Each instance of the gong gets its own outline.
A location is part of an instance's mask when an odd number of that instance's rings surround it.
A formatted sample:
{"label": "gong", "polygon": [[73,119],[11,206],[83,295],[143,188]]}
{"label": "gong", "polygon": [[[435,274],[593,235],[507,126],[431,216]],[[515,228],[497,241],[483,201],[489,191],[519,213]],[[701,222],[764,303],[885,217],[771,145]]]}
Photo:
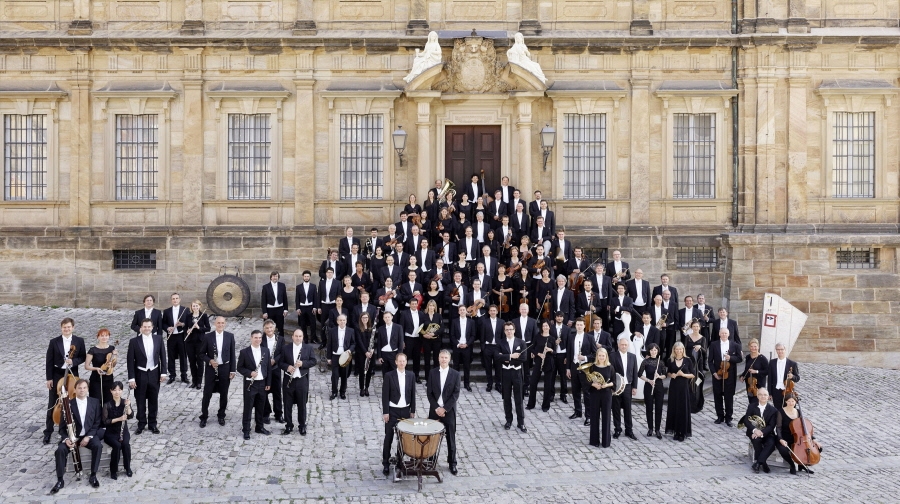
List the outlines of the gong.
{"label": "gong", "polygon": [[212,281],[207,290],[207,303],[215,314],[228,317],[241,314],[248,306],[250,302],[250,291],[246,282],[236,275],[226,274],[218,277]]}

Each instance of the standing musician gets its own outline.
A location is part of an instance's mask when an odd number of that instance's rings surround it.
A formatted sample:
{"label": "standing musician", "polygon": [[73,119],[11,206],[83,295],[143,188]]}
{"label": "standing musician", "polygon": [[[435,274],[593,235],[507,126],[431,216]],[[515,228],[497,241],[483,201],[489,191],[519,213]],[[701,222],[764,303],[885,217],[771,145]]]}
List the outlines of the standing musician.
{"label": "standing musician", "polygon": [[162,329],[167,335],[166,343],[169,375],[174,378],[167,383],[174,384],[176,373],[175,360],[180,360],[181,378],[182,383],[189,383],[187,379],[188,361],[184,335],[189,323],[190,311],[180,306],[181,296],[177,293],[172,293],[171,298],[172,307],[163,310]]}
{"label": "standing musician", "polygon": [[89,395],[104,404],[111,399],[109,387],[113,380],[114,367],[105,372],[100,366],[106,364],[109,357],[113,356],[111,360],[117,358],[118,350],[113,346],[109,344],[110,333],[108,329],[102,327],[97,334],[98,344],[87,351],[87,357],[84,363],[84,369],[91,372],[89,386]]}
{"label": "standing musician", "polygon": [[688,342],[688,335],[690,331],[690,326],[695,320],[699,320],[702,315],[697,307],[693,305],[693,298],[689,295],[684,298],[685,307],[678,310],[678,319],[676,328],[680,334],[679,340],[687,346]]}
{"label": "standing musician", "polygon": [[705,300],[705,294],[697,294],[697,307],[701,315],[699,320],[701,328],[701,334],[709,340],[709,326],[711,319],[711,312],[713,311],[711,306],[706,305]]}
{"label": "standing musician", "polygon": [[[270,356],[270,369],[273,370],[271,374],[270,387],[264,396],[263,417],[264,424],[270,424],[270,416],[274,410],[276,423],[284,423],[282,405],[283,407],[282,391],[282,373],[276,371],[280,366],[282,348],[284,345],[282,338],[276,337],[275,332],[276,326],[275,322],[271,320],[266,320],[263,325],[263,336],[261,341],[261,345],[269,350]],[[272,404],[269,403],[269,395],[272,394]]]}
{"label": "standing musician", "polygon": [[[61,320],[61,335],[51,339],[48,345],[45,361],[46,377],[46,385],[48,389],[48,409],[46,415],[46,424],[43,439],[43,444],[49,444],[51,435],[53,431],[53,410],[59,398],[57,385],[60,379],[66,376],[67,368],[76,378],[78,374],[78,366],[84,362],[86,358],[85,344],[83,338],[73,335],[74,325],[74,320],[68,317]],[[74,345],[74,352],[71,350]]]}
{"label": "standing musician", "polygon": [[593,315],[599,318],[605,309],[605,300],[600,298],[593,290],[593,281],[590,279],[584,279],[582,288],[575,295],[575,306],[574,317]]}
{"label": "standing musician", "polygon": [[[745,415],[738,421],[738,427],[745,426],[747,436],[750,440],[754,450],[752,469],[755,473],[759,473],[761,467],[766,474],[770,472],[767,460],[774,450],[778,438],[776,430],[778,415],[777,409],[768,404],[769,395],[766,387],[760,387],[757,392],[757,401],[752,402],[748,405]],[[749,419],[753,416],[757,416],[763,421],[764,425],[757,425]],[[796,472],[793,462],[791,460],[791,475]]]}
{"label": "standing musician", "polygon": [[135,311],[133,319],[130,326],[132,331],[136,334],[141,333],[141,322],[145,319],[150,319],[152,323],[152,334],[159,334],[162,329],[162,312],[154,307],[155,299],[153,295],[148,294],[143,299],[144,308]]}
{"label": "standing musician", "polygon": [[610,277],[611,282],[614,287],[621,283],[622,285],[631,279],[631,272],[629,269],[629,264],[621,260],[621,252],[618,250],[614,250],[612,254],[613,260],[608,262],[606,266],[605,273],[606,276]]}
{"label": "standing musician", "polygon": [[96,476],[99,467],[102,450],[102,440],[104,433],[101,423],[102,419],[99,400],[88,397],[88,382],[83,379],[78,379],[75,385],[76,398],[70,402],[76,437],[74,444],[70,439],[66,423],[60,421],[59,432],[62,437],[55,452],[57,481],[50,493],[55,494],[64,487],[64,477],[67,460],[72,448],[78,449],[76,445],[89,448],[91,452],[91,470],[89,478],[90,485],[94,488],[99,488],[99,483]]}
{"label": "standing musician", "polygon": [[[393,324],[393,314],[386,310],[383,315],[384,325],[376,328],[376,346],[378,350],[378,362],[382,367],[382,373],[383,377],[394,368],[396,354],[403,351],[403,340],[402,327],[398,324]],[[404,367],[407,360],[404,355]]]}
{"label": "standing musician", "polygon": [[540,330],[534,338],[530,352],[530,356],[533,360],[534,364],[530,378],[530,392],[526,409],[530,410],[535,408],[537,389],[542,373],[544,378],[544,391],[542,403],[542,411],[547,412],[554,394],[553,387],[555,375],[553,353],[554,345],[550,333],[550,321],[544,319],[540,324]]}
{"label": "standing musician", "polygon": [[131,461],[130,433],[127,427],[127,420],[133,418],[134,414],[131,407],[130,399],[122,401],[123,384],[119,381],[110,382],[109,388],[111,399],[104,404],[102,411],[102,422],[105,429],[103,440],[111,448],[110,465],[110,476],[112,480],[117,480],[118,464],[121,455],[126,476],[132,477]]}
{"label": "standing musician", "polygon": [[[743,356],[740,345],[729,340],[729,334],[728,329],[723,327],[719,331],[719,340],[713,342],[709,345],[708,354],[709,369],[713,372],[713,393],[717,418],[715,423],[720,425],[724,421],[727,427],[732,427],[731,421],[733,416],[733,399],[735,394],[737,370],[735,365],[743,360]],[[734,368],[727,371],[727,378],[723,378],[722,373],[725,368],[725,363]]]}
{"label": "standing musician", "polygon": [[331,311],[335,306],[339,291],[340,282],[335,277],[335,271],[332,267],[328,267],[325,271],[325,275],[320,278],[318,293],[318,303],[316,307],[316,311],[319,316],[319,321],[321,325],[323,334],[321,348],[324,348],[327,343],[327,321]]}
{"label": "standing musician", "polygon": [[648,429],[646,436],[649,437],[655,434],[658,439],[663,439],[660,430],[662,415],[662,409],[665,393],[663,386],[663,380],[666,376],[667,362],[662,358],[658,343],[651,343],[647,345],[648,354],[641,364],[638,375],[640,380],[644,381],[644,399]]}
{"label": "standing musician", "polygon": [[[409,357],[412,361],[411,366],[417,384],[421,383],[419,376],[420,366],[423,347],[422,342],[423,338],[420,332],[424,328],[423,324],[424,318],[419,310],[419,303],[420,298],[410,297],[409,302],[409,310],[401,313],[400,320],[404,335],[404,347],[408,353]],[[419,284],[415,284],[420,288]]]}
{"label": "standing musician", "polygon": [[[602,329],[602,321],[598,318],[593,318],[593,329],[592,336],[598,348],[601,346],[607,349],[607,353],[611,355],[613,349],[617,347],[615,338],[608,332]],[[586,325],[586,330],[588,329]]]}
{"label": "standing musician", "polygon": [[[360,397],[365,397],[369,396],[368,388],[375,368],[375,355],[377,351],[375,337],[376,335],[374,325],[375,316],[370,316],[369,311],[361,312],[355,333],[356,338],[355,345],[356,354],[354,363],[359,380],[359,385]],[[369,364],[366,370],[366,365],[367,359]]]}
{"label": "standing musician", "polygon": [[185,337],[185,347],[191,371],[191,388],[199,390],[202,388],[202,384],[204,369],[204,364],[199,355],[202,337],[211,330],[208,315],[201,311],[202,305],[198,299],[191,303],[191,309],[188,317],[189,325]]}
{"label": "standing musician", "polygon": [[[350,365],[340,366],[339,359],[344,353],[348,353],[352,356],[355,349],[355,333],[352,328],[347,327],[347,316],[342,314],[337,317],[337,326],[329,330],[327,342],[327,358],[332,370],[331,383],[331,393],[330,400],[334,400],[338,395],[339,390],[341,399],[346,399],[346,394],[347,382],[350,369]],[[338,383],[340,380],[340,389],[338,389]]]}
{"label": "standing musician", "polygon": [[611,388],[615,385],[614,377],[616,372],[610,364],[608,353],[604,347],[599,347],[595,353],[595,359],[589,371],[598,374],[603,377],[605,383],[593,382],[588,386],[590,397],[588,408],[588,417],[590,421],[589,442],[591,446],[608,448],[611,444],[610,435],[610,425],[612,394]]}
{"label": "standing musician", "polygon": [[346,236],[340,240],[338,248],[339,257],[343,260],[347,258],[351,253],[352,247],[353,245],[360,246],[359,238],[353,236],[354,232],[352,227],[348,226],[346,229]]}
{"label": "standing musician", "polygon": [[784,404],[784,393],[788,380],[798,383],[800,379],[798,366],[796,362],[786,358],[786,353],[785,346],[781,343],[777,343],[775,347],[777,358],[769,361],[768,368],[768,377],[772,394],[773,403],[776,408],[782,409]]}
{"label": "standing musician", "polygon": [[619,283],[616,287],[616,294],[608,300],[610,324],[609,322],[610,332],[614,335],[618,335],[627,329],[625,325],[622,321],[622,314],[626,312],[633,312],[633,300],[625,294],[626,289],[624,283]]}
{"label": "standing musician", "polygon": [[[578,366],[588,362],[588,356],[596,354],[597,345],[592,335],[584,332],[584,320],[580,318],[575,321],[575,333],[570,335],[567,351],[567,360],[569,364],[566,376],[571,380],[574,403],[574,412],[568,419],[582,418],[582,399],[584,400],[585,410],[589,409],[589,398],[586,380],[581,379],[583,374],[578,371]],[[590,418],[586,417],[584,423],[587,427],[590,423]]]}
{"label": "standing musician", "polygon": [[309,370],[316,366],[317,362],[313,345],[303,345],[304,333],[300,328],[292,333],[292,342],[283,346],[280,355],[281,359],[279,365],[284,374],[283,384],[284,392],[284,411],[285,427],[281,435],[291,434],[293,427],[291,416],[293,406],[297,405],[297,420],[298,430],[301,436],[305,436],[307,431],[307,406],[309,390]]}
{"label": "standing musician", "polygon": [[488,310],[489,317],[482,319],[480,331],[482,362],[485,370],[487,381],[486,391],[490,392],[494,389],[495,376],[498,383],[497,390],[499,393],[501,389],[499,385],[501,375],[500,364],[498,357],[498,345],[499,341],[503,336],[503,328],[505,323],[502,319],[498,317],[498,309],[496,305],[491,305]]}
{"label": "standing musician", "polygon": [[728,318],[728,310],[722,306],[718,311],[719,318],[713,321],[710,325],[710,334],[718,334],[720,329],[725,326],[729,331],[729,339],[734,342],[741,344],[741,342],[738,331],[738,326],[735,320]]}
{"label": "standing musician", "polygon": [[224,427],[230,381],[234,378],[236,371],[235,340],[233,334],[225,331],[226,322],[224,317],[218,315],[214,322],[215,330],[208,333],[203,336],[198,354],[203,362],[208,363],[205,374],[200,420],[200,428],[206,427],[209,405],[213,392],[217,392],[219,396],[218,423]]}
{"label": "standing musician", "polygon": [[[382,390],[382,406],[383,420],[385,424],[385,432],[382,455],[383,473],[386,477],[389,473],[389,464],[395,426],[402,419],[415,418],[416,403],[415,382],[412,373],[406,370],[406,355],[401,352],[396,354],[395,361],[395,368],[384,374],[384,382]],[[387,368],[392,366],[383,366]]]}
{"label": "standing musician", "polygon": [[255,410],[255,433],[266,435],[272,434],[263,426],[263,408],[265,396],[270,387],[271,371],[270,361],[271,357],[268,349],[261,346],[262,332],[254,329],[251,334],[251,345],[241,350],[237,364],[237,371],[244,376],[247,383],[242,386],[243,394],[243,409],[242,428],[244,440],[250,440],[250,422],[251,410]]}
{"label": "standing musician", "polygon": [[311,273],[308,269],[302,272],[302,283],[298,284],[295,289],[295,304],[298,317],[298,326],[304,333],[310,336],[309,344],[315,344],[318,340],[316,333],[316,327],[315,308],[318,303],[317,286],[310,282]]}
{"label": "standing musician", "polygon": [[145,319],[141,322],[140,334],[129,342],[127,361],[129,387],[134,390],[138,409],[137,413],[138,425],[135,434],[140,435],[146,425],[153,434],[160,434],[157,423],[158,399],[160,384],[166,381],[169,376],[162,371],[167,369],[166,354],[164,350],[162,337],[153,333],[153,320]]}
{"label": "standing musician", "polygon": [[755,393],[760,388],[765,388],[767,384],[768,370],[769,366],[767,358],[759,353],[759,342],[756,338],[752,338],[749,343],[750,354],[745,359],[745,365],[744,370],[740,377],[740,381],[745,383],[745,387],[748,395],[748,401],[752,404],[758,399]]}
{"label": "standing musician", "polygon": [[624,433],[626,437],[636,440],[632,427],[632,397],[637,394],[636,386],[637,378],[637,363],[636,356],[629,351],[630,341],[628,334],[620,334],[618,338],[618,351],[614,351],[611,357],[611,363],[615,372],[622,375],[625,379],[626,385],[624,391],[619,395],[613,397],[612,405],[614,429],[613,438],[618,438],[622,432],[621,427],[621,414],[624,413]]}
{"label": "standing musician", "polygon": [[[440,293],[435,286],[435,292],[438,298],[427,298],[425,311],[422,314],[421,323],[424,327],[421,331],[422,335],[422,344],[424,360],[424,369],[426,378],[429,374],[431,369],[438,366],[438,358],[441,345],[443,330],[442,316],[438,307],[438,301],[440,298]],[[438,282],[431,281],[432,286]]]}
{"label": "standing musician", "polygon": [[[641,314],[641,324],[638,325],[635,330],[635,334],[640,336],[644,342],[644,347],[649,350],[650,344],[656,344],[658,348],[662,348],[663,341],[662,341],[660,332],[656,327],[651,324],[651,314],[645,311],[645,312]],[[662,354],[662,350],[660,350],[659,354]]]}
{"label": "standing musician", "polygon": [[448,463],[451,474],[457,475],[456,446],[456,407],[460,392],[460,373],[450,367],[451,352],[444,348],[439,355],[439,367],[431,370],[428,376],[426,392],[429,403],[429,419],[438,420],[444,425],[448,450]]}
{"label": "standing musician", "polygon": [[[519,310],[520,316],[512,321],[515,332],[517,338],[521,339],[526,346],[531,345],[535,335],[538,333],[537,320],[528,316],[529,310],[528,304],[519,304]],[[521,360],[524,368],[524,375],[529,377],[531,363],[527,352],[523,352]],[[525,390],[525,396],[529,392]]]}
{"label": "standing musician", "polygon": [[270,283],[265,284],[262,289],[261,300],[262,317],[264,320],[269,319],[275,321],[278,335],[281,343],[284,337],[284,319],[288,312],[288,301],[285,283],[279,282],[280,274],[276,271],[272,271],[270,275]]}
{"label": "standing musician", "polygon": [[503,428],[510,430],[513,418],[513,398],[515,402],[517,427],[522,433],[526,433],[527,429],[524,422],[524,416],[522,392],[523,384],[523,366],[527,349],[525,342],[520,338],[516,337],[516,329],[513,323],[508,322],[504,324],[505,338],[500,340],[498,357],[502,364],[502,393],[506,423]]}
{"label": "standing musician", "polygon": [[467,391],[471,392],[470,379],[470,371],[474,345],[476,337],[477,321],[468,319],[466,307],[462,305],[457,307],[458,317],[451,320],[450,336],[451,344],[454,354],[454,361],[458,372],[462,368],[464,386]]}
{"label": "standing musician", "polygon": [[[553,348],[554,370],[560,381],[560,401],[567,404],[567,395],[568,391],[567,382],[567,373],[569,369],[569,363],[567,351],[569,344],[571,329],[563,323],[564,315],[560,312],[555,314],[555,322],[550,327],[550,333],[551,345]],[[551,398],[555,391],[555,378],[551,383]]]}
{"label": "standing musician", "polygon": [[661,295],[665,292],[670,292],[670,298],[674,304],[676,312],[678,311],[678,293],[677,289],[673,286],[669,285],[669,281],[670,279],[668,274],[665,273],[660,276],[661,284],[654,287],[652,293],[652,297],[658,294]]}
{"label": "standing musician", "polygon": [[575,303],[574,296],[571,290],[566,287],[566,277],[561,274],[556,277],[556,289],[550,292],[551,296],[551,312],[562,312],[564,315],[564,323],[570,327],[573,325],[575,313]]}
{"label": "standing musician", "polygon": [[642,314],[647,312],[653,298],[650,294],[650,289],[649,282],[643,279],[643,272],[641,268],[636,269],[634,278],[626,282],[627,295],[632,298],[635,311]]}

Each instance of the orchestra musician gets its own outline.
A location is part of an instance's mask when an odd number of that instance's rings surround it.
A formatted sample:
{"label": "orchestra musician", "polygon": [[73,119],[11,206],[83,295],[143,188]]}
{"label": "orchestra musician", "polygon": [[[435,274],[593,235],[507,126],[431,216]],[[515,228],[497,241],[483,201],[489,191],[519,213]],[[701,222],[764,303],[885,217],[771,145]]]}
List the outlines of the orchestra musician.
{"label": "orchestra musician", "polygon": [[284,395],[284,411],[285,427],[281,435],[289,435],[293,429],[291,415],[293,407],[297,405],[297,424],[300,435],[305,437],[307,430],[307,406],[309,391],[309,372],[317,363],[313,346],[303,344],[304,334],[301,329],[296,329],[292,335],[292,342],[283,346],[279,366],[285,375],[283,381]]}
{"label": "orchestra musician", "polygon": [[445,426],[445,437],[447,441],[448,455],[447,461],[451,474],[457,475],[456,444],[456,407],[460,392],[460,373],[450,367],[451,352],[447,349],[442,349],[439,355],[439,367],[432,369],[428,375],[426,392],[429,403],[429,418],[440,421]]}
{"label": "orchestra musician", "polygon": [[66,422],[60,422],[59,431],[62,438],[59,443],[55,452],[57,482],[51,490],[49,494],[57,494],[64,486],[64,477],[66,464],[71,449],[77,445],[81,447],[88,447],[91,452],[91,470],[88,482],[94,488],[99,488],[99,483],[96,476],[99,467],[102,450],[102,441],[104,434],[102,427],[102,420],[100,402],[96,399],[88,396],[88,382],[83,379],[78,379],[75,384],[75,399],[70,402],[76,436],[75,442],[69,439]]}
{"label": "orchestra musician", "polygon": [[632,298],[635,311],[641,314],[647,312],[653,298],[650,294],[650,286],[648,281],[643,279],[643,269],[637,268],[634,273],[634,278],[626,282],[626,287],[627,295]]}
{"label": "orchestra musician", "polygon": [[144,319],[150,319],[152,323],[152,334],[159,334],[162,329],[162,312],[154,307],[155,299],[153,295],[148,294],[143,299],[144,308],[135,311],[131,325],[131,330],[136,334],[141,333],[141,324]]}
{"label": "orchestra musician", "polygon": [[311,283],[311,272],[305,269],[302,273],[302,283],[298,284],[295,289],[295,304],[299,328],[306,334],[310,335],[310,339],[309,343],[313,344],[318,342],[316,327],[315,309],[318,303],[317,288],[316,284]]}
{"label": "orchestra musician", "polygon": [[[276,423],[284,423],[283,413],[282,382],[282,373],[276,371],[280,366],[282,348],[284,345],[283,339],[275,336],[276,325],[274,321],[268,320],[263,323],[263,336],[261,340],[261,346],[268,349],[270,354],[270,369],[273,370],[271,374],[270,387],[264,395],[263,414],[263,420],[264,424],[270,424],[270,417],[274,410]],[[272,395],[272,403],[269,402],[269,395]]]}
{"label": "orchestra musician", "polygon": [[199,390],[202,388],[202,384],[205,362],[201,360],[199,353],[202,337],[211,330],[208,316],[202,309],[202,304],[198,299],[191,303],[190,311],[187,319],[189,326],[187,329],[185,337],[185,348],[191,371],[191,388]]}
{"label": "orchestra musician", "polygon": [[405,370],[407,358],[405,354],[397,352],[394,362],[395,366],[383,366],[390,369],[384,375],[384,383],[382,389],[382,412],[385,425],[385,431],[382,454],[383,473],[386,477],[389,473],[389,466],[395,426],[401,419],[415,418],[416,406],[416,386],[412,372]]}
{"label": "orchestra musician", "polygon": [[589,388],[590,399],[588,403],[588,418],[590,425],[589,445],[597,447],[607,448],[611,445],[610,430],[611,407],[613,398],[611,389],[615,384],[614,378],[615,372],[610,363],[608,353],[604,347],[599,347],[595,353],[595,359],[589,372],[601,374],[605,383],[590,383]]}
{"label": "orchestra musician", "polygon": [[[348,352],[352,355],[355,349],[356,340],[355,331],[351,328],[347,327],[347,317],[344,313],[336,318],[337,326],[329,329],[327,341],[327,354],[328,363],[331,367],[331,393],[330,400],[334,400],[340,392],[340,399],[346,399],[346,390],[350,366],[339,366],[339,359],[343,354]],[[338,382],[340,382],[340,390],[338,387]]]}
{"label": "orchestra musician", "polygon": [[530,356],[533,362],[532,372],[530,378],[530,390],[528,402],[526,409],[531,410],[535,407],[538,384],[542,375],[544,379],[544,391],[542,403],[542,411],[549,411],[551,401],[553,397],[553,386],[555,375],[554,371],[553,346],[550,333],[550,321],[544,320],[539,323],[540,330],[534,337],[530,352]]}
{"label": "orchestra musician", "polygon": [[168,381],[169,385],[175,383],[176,370],[175,359],[179,360],[181,371],[181,383],[188,383],[187,376],[188,363],[187,350],[185,343],[185,332],[189,325],[190,311],[180,306],[180,295],[174,292],[171,296],[171,306],[163,311],[162,324],[162,329],[167,335],[166,345],[167,349],[168,369],[169,375],[174,378]]}
{"label": "orchestra musician", "polygon": [[123,385],[120,381],[110,382],[109,388],[111,399],[104,404],[102,411],[102,423],[104,427],[103,441],[111,448],[110,463],[110,479],[117,480],[118,462],[121,456],[126,476],[132,478],[131,461],[130,432],[127,427],[127,420],[135,417],[130,404],[130,399],[122,400]]}
{"label": "orchestra musician", "polygon": [[781,343],[777,343],[775,347],[777,358],[769,361],[768,368],[768,378],[770,386],[771,394],[774,406],[779,409],[783,408],[784,402],[784,393],[788,380],[795,382],[799,382],[800,378],[798,366],[796,362],[786,357],[786,351],[785,346]]}
{"label": "orchestra musician", "polygon": [[[774,450],[778,439],[776,431],[778,416],[778,411],[768,403],[769,395],[766,387],[760,387],[757,392],[757,401],[749,403],[746,413],[738,422],[738,426],[745,426],[747,436],[750,440],[754,451],[752,469],[755,473],[759,473],[761,467],[766,474],[770,472],[767,460]],[[751,416],[756,416],[763,420],[765,425],[759,426],[749,420]],[[796,470],[792,460],[787,456],[791,463],[791,474],[795,474]]]}
{"label": "orchestra musician", "polygon": [[516,329],[513,323],[508,322],[504,324],[505,338],[500,340],[498,358],[501,362],[502,372],[501,378],[502,382],[502,392],[505,418],[506,422],[503,428],[510,430],[513,419],[513,399],[515,404],[517,427],[522,433],[527,433],[527,427],[525,427],[522,390],[523,386],[523,370],[524,358],[527,351],[527,347],[524,341],[516,336]]}
{"label": "orchestra musician", "polygon": [[233,334],[225,331],[226,322],[224,317],[218,315],[214,321],[215,330],[203,335],[198,354],[203,362],[209,365],[206,368],[201,407],[201,414],[199,418],[200,427],[204,428],[207,423],[209,405],[213,392],[219,393],[218,424],[225,426],[225,421],[230,381],[234,378],[236,371],[235,340]]}
{"label": "orchestra musician", "polygon": [[759,340],[753,337],[748,344],[750,353],[745,359],[745,365],[743,373],[740,376],[740,381],[745,383],[745,388],[748,395],[748,402],[753,403],[757,400],[757,396],[752,391],[767,387],[768,369],[768,359],[759,353]]}
{"label": "orchestra musician", "polygon": [[618,335],[618,351],[614,351],[610,359],[613,369],[624,377],[626,385],[622,393],[613,397],[612,406],[614,429],[613,438],[617,439],[622,434],[620,419],[624,415],[624,433],[626,437],[636,440],[632,427],[632,397],[637,394],[636,386],[637,378],[637,363],[636,356],[629,351],[630,341],[628,333]]}
{"label": "orchestra musician", "polygon": [[[584,320],[580,318],[575,320],[575,332],[570,335],[569,344],[567,348],[567,360],[569,364],[566,376],[571,381],[574,404],[574,413],[568,418],[573,419],[582,418],[582,398],[586,409],[590,409],[588,385],[586,381],[578,370],[578,366],[588,362],[588,356],[596,354],[597,345],[592,335],[584,332]],[[589,425],[591,419],[587,416],[584,421],[585,426]]]}
{"label": "orchestra musician", "polygon": [[[719,331],[719,339],[710,343],[708,350],[708,362],[709,368],[713,373],[713,393],[717,417],[714,423],[719,424],[724,422],[728,427],[732,427],[733,403],[735,392],[737,371],[736,364],[742,362],[743,356],[740,345],[729,340],[729,330],[723,327]],[[732,369],[725,370],[727,362]],[[723,372],[727,373],[727,379],[722,376]]]}
{"label": "orchestra musician", "polygon": [[[790,427],[791,422],[799,417],[800,413],[797,407],[798,397],[793,393],[788,393],[784,395],[784,407],[780,410],[778,432],[780,440],[774,445],[784,460],[789,463],[791,470],[791,474],[794,474],[794,466],[790,448],[795,442],[794,435]],[[822,451],[822,444],[812,435],[810,435],[810,444],[815,446],[818,451]],[[799,464],[799,471],[806,471],[810,475],[814,474],[814,471],[804,464]]]}
{"label": "orchestra musician", "polygon": [[[560,385],[560,393],[559,398],[562,403],[568,403],[567,398],[568,389],[567,384],[567,373],[569,370],[569,363],[567,351],[569,344],[570,334],[573,329],[563,324],[564,316],[561,312],[555,314],[555,321],[550,327],[550,332],[551,344],[554,350],[552,356],[554,360],[554,366],[555,374],[559,377]],[[551,383],[551,398],[555,391],[555,379]]]}
{"label": "orchestra musician", "polygon": [[168,380],[166,354],[163,348],[163,340],[159,334],[153,333],[154,325],[152,319],[146,318],[141,322],[139,335],[133,338],[129,343],[127,358],[128,379],[129,387],[135,391],[135,398],[137,402],[137,412],[138,424],[135,433],[140,436],[146,425],[153,434],[160,434],[157,423],[158,401],[160,384]]}
{"label": "orchestra musician", "polygon": [[[662,416],[662,409],[665,393],[663,385],[663,380],[666,376],[667,363],[662,358],[658,343],[654,342],[646,345],[647,354],[642,363],[638,375],[640,380],[644,382],[644,389],[643,393],[648,429],[646,436],[649,437],[654,435],[659,439],[663,439],[660,431]],[[649,319],[648,314],[643,315]]]}
{"label": "orchestra musician", "polygon": [[109,372],[105,371],[100,367],[106,364],[110,355],[118,356],[118,350],[113,346],[109,344],[110,332],[105,328],[101,328],[97,334],[98,344],[87,351],[87,357],[84,363],[84,369],[91,372],[89,386],[89,396],[98,400],[102,404],[106,404],[112,397],[109,390],[109,386],[114,379],[113,374],[114,368],[109,370]]}
{"label": "orchestra musician", "polygon": [[669,283],[670,279],[668,273],[663,273],[660,278],[661,284],[654,287],[652,292],[652,296],[661,295],[665,292],[670,292],[670,298],[675,306],[675,311],[678,312],[678,291],[674,286],[670,286]]}
{"label": "orchestra musician", "polygon": [[631,279],[631,272],[629,269],[629,264],[621,260],[621,253],[618,249],[612,252],[612,260],[607,263],[605,271],[606,276],[610,277],[612,283],[614,287],[620,283],[625,283]]}
{"label": "orchestra musician", "polygon": [[264,398],[270,387],[271,371],[269,350],[261,346],[262,332],[254,329],[251,333],[250,346],[241,350],[237,364],[237,371],[245,378],[244,382],[250,382],[242,384],[243,398],[243,410],[242,425],[243,437],[246,441],[250,439],[251,411],[255,412],[254,416],[256,433],[266,435],[272,434],[264,427],[263,420]]}

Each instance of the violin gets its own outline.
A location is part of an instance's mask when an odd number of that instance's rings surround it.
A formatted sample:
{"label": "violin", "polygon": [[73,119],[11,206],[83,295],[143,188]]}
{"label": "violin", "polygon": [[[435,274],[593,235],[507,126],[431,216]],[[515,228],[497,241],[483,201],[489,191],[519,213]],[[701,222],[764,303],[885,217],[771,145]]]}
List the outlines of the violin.
{"label": "violin", "polygon": [[546,265],[546,261],[543,259],[539,259],[533,266],[533,268],[537,271],[539,271],[543,269]]}
{"label": "violin", "polygon": [[812,440],[814,434],[812,422],[803,417],[802,412],[797,406],[798,417],[790,422],[790,429],[795,441],[791,447],[793,460],[805,466],[816,465],[820,460],[820,451],[818,447]]}
{"label": "violin", "polygon": [[388,292],[387,292],[383,295],[379,297],[379,302],[382,304],[386,303],[388,299],[389,300],[395,297],[396,293],[395,289]]}
{"label": "violin", "polygon": [[549,292],[545,297],[545,299],[542,308],[541,314],[541,318],[545,320],[550,320],[550,304],[549,302],[550,296]]}
{"label": "violin", "polygon": [[[114,350],[107,354],[105,363],[100,366],[100,368],[104,373],[109,374],[113,371],[117,363],[118,350],[114,348]],[[117,347],[119,344],[119,339],[115,340],[113,347]]]}
{"label": "violin", "polygon": [[757,377],[751,376],[746,379],[748,394],[754,396],[758,393],[758,388],[757,384],[758,382]]}
{"label": "violin", "polygon": [[731,362],[723,360],[720,365],[718,373],[721,380],[727,380],[729,377],[729,370],[731,366]]}
{"label": "violin", "polygon": [[584,273],[572,273],[569,277],[569,289],[576,295],[581,291],[583,286],[584,280]]}
{"label": "violin", "polygon": [[501,286],[501,291],[499,296],[500,300],[500,313],[508,313],[510,308],[506,294],[502,290]]}
{"label": "violin", "polygon": [[473,318],[478,316],[480,309],[484,307],[485,303],[483,299],[477,299],[473,304],[473,305],[467,308],[467,312],[468,316]]}
{"label": "violin", "polygon": [[[799,394],[795,392],[795,383],[792,378],[793,376],[793,366],[788,371],[785,379],[783,395],[792,394],[799,398]],[[787,377],[788,374],[791,377]]]}

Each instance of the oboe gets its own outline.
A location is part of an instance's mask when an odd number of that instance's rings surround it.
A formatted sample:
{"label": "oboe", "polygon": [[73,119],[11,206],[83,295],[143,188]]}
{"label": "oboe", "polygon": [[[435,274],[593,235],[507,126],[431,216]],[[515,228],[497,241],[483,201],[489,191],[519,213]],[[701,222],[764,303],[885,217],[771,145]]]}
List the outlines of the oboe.
{"label": "oboe", "polygon": [[[287,385],[290,386],[292,382],[293,378],[293,373],[289,374],[286,372],[284,373],[289,375],[288,376]],[[297,361],[300,361],[302,352],[302,349],[298,352],[294,366],[296,369],[297,365]]]}
{"label": "oboe", "polygon": [[[255,380],[255,378],[251,377],[246,378],[249,382],[247,387],[247,391],[249,392]],[[256,365],[256,367],[254,371],[258,373],[260,369],[261,363],[263,359],[262,354],[259,361]]]}

